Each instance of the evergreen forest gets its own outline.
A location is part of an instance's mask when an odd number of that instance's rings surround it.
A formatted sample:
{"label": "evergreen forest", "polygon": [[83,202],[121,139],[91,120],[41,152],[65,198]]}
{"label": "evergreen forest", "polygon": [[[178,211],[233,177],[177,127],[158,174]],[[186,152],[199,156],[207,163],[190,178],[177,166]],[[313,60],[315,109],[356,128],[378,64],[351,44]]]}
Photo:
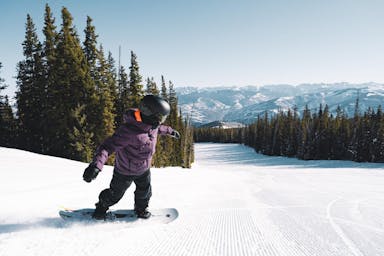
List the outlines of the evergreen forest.
{"label": "evergreen forest", "polygon": [[222,128],[197,128],[194,132],[195,142],[202,142],[240,143],[254,148],[256,152],[273,156],[281,156],[294,157],[305,160],[350,160],[360,162],[384,162],[384,115],[380,105],[376,110],[369,108],[362,114],[359,105],[359,101],[357,98],[355,106],[354,117],[348,117],[339,106],[335,115],[331,114],[327,105],[324,106],[320,105],[318,110],[312,111],[306,107],[300,116],[296,109],[285,111],[281,111],[274,115],[263,114],[258,116],[255,122],[243,128],[224,129]]}
{"label": "evergreen forest", "polygon": [[[117,66],[110,52],[106,53],[102,45],[98,41],[98,36],[91,17],[87,17],[83,40],[73,24],[73,17],[65,6],[61,11],[61,25],[57,24],[48,3],[45,7],[43,33],[44,40],[40,40],[34,23],[31,16],[27,15],[25,26],[25,38],[22,43],[23,59],[17,63],[17,85],[15,113],[13,112],[7,96],[1,96],[1,91],[6,88],[5,80],[1,78],[1,62],[0,66],[0,146],[13,147],[38,153],[87,162],[91,161],[96,148],[122,124],[123,114],[130,108],[136,108],[143,97],[148,94],[160,95],[170,103],[172,111],[165,124],[171,126],[180,132],[182,139],[176,140],[160,136],[153,165],[157,167],[170,166],[180,166],[189,168],[194,159],[193,144],[193,131],[188,119],[182,117],[178,109],[178,100],[172,82],[161,77],[160,89],[153,78],[148,78],[144,81],[140,74],[137,55],[131,50],[131,61],[128,70],[122,65]],[[109,163],[113,161],[112,156]]]}

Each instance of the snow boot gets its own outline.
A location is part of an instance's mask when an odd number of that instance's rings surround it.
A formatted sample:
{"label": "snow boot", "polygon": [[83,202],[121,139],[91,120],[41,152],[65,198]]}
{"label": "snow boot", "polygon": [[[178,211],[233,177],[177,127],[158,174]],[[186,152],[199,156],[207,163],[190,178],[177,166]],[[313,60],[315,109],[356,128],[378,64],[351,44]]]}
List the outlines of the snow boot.
{"label": "snow boot", "polygon": [[151,212],[150,212],[146,209],[139,209],[135,208],[135,212],[138,218],[147,219],[151,217]]}
{"label": "snow boot", "polygon": [[92,218],[98,220],[104,220],[106,219],[106,215],[107,211],[109,208],[102,205],[103,204],[97,203],[96,206],[96,208],[93,214],[92,213]]}

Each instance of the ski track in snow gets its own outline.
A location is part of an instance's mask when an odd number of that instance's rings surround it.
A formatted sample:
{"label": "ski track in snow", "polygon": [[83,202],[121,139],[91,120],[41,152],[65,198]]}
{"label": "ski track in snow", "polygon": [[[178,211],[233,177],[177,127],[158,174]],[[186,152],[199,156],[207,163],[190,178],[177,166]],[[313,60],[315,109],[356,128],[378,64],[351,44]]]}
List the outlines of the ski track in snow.
{"label": "ski track in snow", "polygon": [[[96,180],[89,184],[82,181],[82,173],[87,164],[10,149],[0,148],[2,166],[0,170],[0,202],[2,206],[0,213],[0,256],[27,255],[92,255],[137,255],[234,256],[249,255],[272,256],[358,256],[365,255],[384,256],[384,172],[382,164],[366,164],[338,161],[302,161],[295,159],[258,155],[251,149],[241,145],[204,143],[195,145],[196,162],[190,170],[174,168],[152,169],[153,193],[149,208],[178,208],[179,216],[175,221],[168,224],[147,225],[144,220],[141,224],[133,226],[128,223],[67,223],[58,216],[59,207],[78,208],[92,208],[100,191],[109,185],[113,167],[106,167]],[[120,202],[113,209],[133,208],[133,185]]]}
{"label": "ski track in snow", "polygon": [[331,210],[333,205],[338,201],[341,200],[340,198],[338,199],[336,199],[330,202],[327,207],[327,217],[334,230],[338,235],[344,242],[350,250],[353,255],[357,256],[361,256],[363,255],[352,240],[345,234],[340,226],[336,223],[331,214]]}

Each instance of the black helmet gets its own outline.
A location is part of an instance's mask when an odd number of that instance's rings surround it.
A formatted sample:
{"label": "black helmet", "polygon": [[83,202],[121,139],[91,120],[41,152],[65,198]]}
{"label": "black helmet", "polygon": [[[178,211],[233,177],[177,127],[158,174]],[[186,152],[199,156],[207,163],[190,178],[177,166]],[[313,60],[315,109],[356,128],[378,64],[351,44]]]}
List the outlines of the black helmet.
{"label": "black helmet", "polygon": [[152,125],[156,126],[159,125],[165,121],[170,112],[170,107],[169,103],[160,97],[155,95],[146,95],[141,101],[139,105],[139,109],[141,113],[143,122]]}

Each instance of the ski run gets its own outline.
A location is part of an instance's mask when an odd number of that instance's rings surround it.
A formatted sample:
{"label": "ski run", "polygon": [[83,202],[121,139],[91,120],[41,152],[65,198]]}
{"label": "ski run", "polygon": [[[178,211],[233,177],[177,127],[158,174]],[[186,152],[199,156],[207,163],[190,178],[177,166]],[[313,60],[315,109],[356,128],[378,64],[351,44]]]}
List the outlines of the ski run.
{"label": "ski run", "polygon": [[[343,255],[360,256],[384,256],[384,165],[341,161],[308,161],[279,157],[270,157],[258,154],[243,145],[203,143],[195,145],[196,158],[192,169],[172,168],[152,168],[153,195],[149,209],[176,208],[180,214],[176,220],[168,224],[149,224],[144,221],[132,226],[128,223],[71,223],[59,218],[58,211],[64,208],[92,208],[101,190],[108,187],[114,167],[106,166],[96,180],[88,184],[81,179],[87,164],[64,159],[40,155],[14,149],[0,148],[1,163],[0,172],[0,252],[1,256],[32,255],[87,255],[91,256],[140,255],[194,255],[256,255],[319,256]],[[123,198],[113,209],[131,209],[133,205],[133,184]]]}

